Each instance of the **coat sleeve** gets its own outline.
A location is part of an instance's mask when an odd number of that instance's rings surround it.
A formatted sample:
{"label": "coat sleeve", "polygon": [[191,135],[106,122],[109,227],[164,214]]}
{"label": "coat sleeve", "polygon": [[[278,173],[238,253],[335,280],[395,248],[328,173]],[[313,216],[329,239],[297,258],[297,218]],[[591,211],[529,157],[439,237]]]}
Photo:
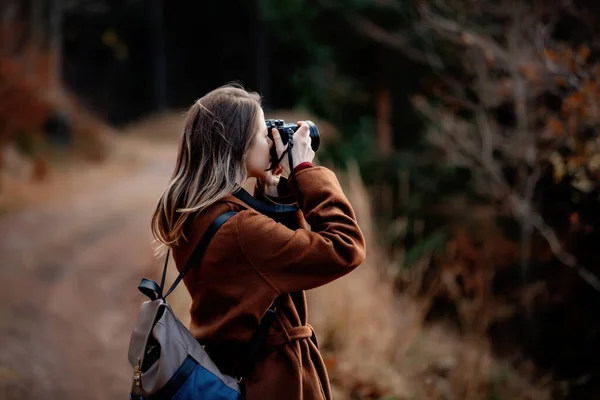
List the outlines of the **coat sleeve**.
{"label": "coat sleeve", "polygon": [[311,289],[328,283],[350,272],[365,260],[365,242],[354,212],[333,172],[323,167],[313,167],[301,171],[295,176],[302,199],[301,208],[312,230],[302,229],[292,230],[268,217],[250,210],[242,213],[236,218],[238,241],[243,253],[248,261],[278,293],[287,293]]}

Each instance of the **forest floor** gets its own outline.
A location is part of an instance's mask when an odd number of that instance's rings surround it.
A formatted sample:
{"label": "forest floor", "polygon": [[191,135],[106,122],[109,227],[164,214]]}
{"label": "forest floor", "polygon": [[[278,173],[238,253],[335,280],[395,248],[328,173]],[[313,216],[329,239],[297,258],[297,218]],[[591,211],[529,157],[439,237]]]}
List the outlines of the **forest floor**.
{"label": "forest floor", "polygon": [[[25,399],[126,399],[133,372],[127,360],[129,339],[139,307],[144,298],[136,289],[141,277],[158,279],[163,261],[155,258],[150,230],[150,219],[155,203],[173,168],[176,150],[174,137],[181,126],[180,118],[172,116],[139,124],[114,138],[113,150],[104,162],[94,164],[79,162],[53,172],[45,181],[32,184],[4,185],[4,200],[0,213],[0,344],[0,398],[8,400]],[[322,337],[337,399],[501,399],[488,388],[497,380],[502,387],[510,386],[509,392],[521,394],[510,399],[545,399],[544,394],[518,378],[510,378],[506,368],[502,374],[492,373],[491,360],[481,342],[464,340],[439,328],[424,330],[418,304],[411,300],[399,299],[375,271],[381,260],[371,257],[367,264],[329,288],[322,288],[309,295],[313,325]],[[171,297],[172,306],[185,324],[188,320],[189,298],[182,285]],[[364,210],[369,207],[365,194],[350,183],[351,201]],[[153,134],[164,130],[175,132],[171,135]],[[362,212],[362,221],[368,221],[368,213]]]}
{"label": "forest floor", "polygon": [[142,298],[136,287],[142,276],[156,277],[160,262],[153,257],[149,223],[154,204],[172,169],[175,147],[167,144],[152,145],[138,138],[120,138],[116,152],[102,165],[77,165],[67,171],[59,171],[20,198],[16,210],[5,210],[0,216],[0,258],[2,266],[0,270],[0,344],[0,399],[69,399],[73,398],[114,399],[126,397],[132,372],[126,360],[129,337]]}

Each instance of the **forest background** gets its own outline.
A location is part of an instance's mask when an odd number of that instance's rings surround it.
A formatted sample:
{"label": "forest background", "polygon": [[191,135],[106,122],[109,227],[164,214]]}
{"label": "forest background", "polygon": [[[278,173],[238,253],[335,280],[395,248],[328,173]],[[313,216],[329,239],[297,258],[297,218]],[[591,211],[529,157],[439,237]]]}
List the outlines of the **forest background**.
{"label": "forest background", "polygon": [[[367,262],[359,270],[329,287],[310,292],[311,311],[338,399],[597,399],[600,395],[600,280],[600,253],[593,248],[600,242],[600,86],[600,6],[584,1],[434,0],[234,0],[227,2],[76,0],[6,0],[0,6],[0,228],[2,232],[0,276],[8,289],[0,296],[0,393],[11,399],[49,395],[71,399],[91,387],[99,399],[127,393],[130,373],[126,360],[127,341],[141,297],[133,292],[140,276],[159,274],[148,233],[150,212],[169,175],[185,109],[206,92],[233,80],[261,93],[267,117],[315,120],[325,139],[317,161],[337,172],[357,210],[369,247]],[[185,320],[189,299],[180,290],[175,305]],[[87,362],[103,372],[94,380],[77,366]],[[101,303],[108,293],[113,303]]]}

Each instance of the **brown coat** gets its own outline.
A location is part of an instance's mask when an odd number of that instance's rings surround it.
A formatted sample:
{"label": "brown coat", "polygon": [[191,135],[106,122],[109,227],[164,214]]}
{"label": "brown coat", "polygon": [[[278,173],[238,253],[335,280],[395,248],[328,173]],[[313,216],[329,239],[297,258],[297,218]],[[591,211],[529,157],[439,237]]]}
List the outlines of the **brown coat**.
{"label": "brown coat", "polygon": [[[321,286],[349,273],[365,259],[365,242],[354,213],[333,171],[317,166],[305,169],[297,173],[295,179],[302,198],[299,211],[290,213],[279,222],[258,212],[245,202],[232,195],[206,209],[197,217],[186,231],[187,243],[174,249],[174,256],[178,269],[182,268],[207,227],[218,215],[229,210],[241,211],[222,226],[212,239],[199,266],[188,273],[184,280],[192,299],[190,332],[208,347],[211,356],[224,373],[234,375],[237,370],[236,357],[255,332],[262,317],[275,299],[277,320],[270,329],[266,344],[259,353],[254,369],[244,382],[245,398],[266,400],[275,399],[295,400],[332,399],[329,380],[312,328],[307,323],[307,309],[304,291]],[[260,200],[269,201],[265,196],[255,193]]]}

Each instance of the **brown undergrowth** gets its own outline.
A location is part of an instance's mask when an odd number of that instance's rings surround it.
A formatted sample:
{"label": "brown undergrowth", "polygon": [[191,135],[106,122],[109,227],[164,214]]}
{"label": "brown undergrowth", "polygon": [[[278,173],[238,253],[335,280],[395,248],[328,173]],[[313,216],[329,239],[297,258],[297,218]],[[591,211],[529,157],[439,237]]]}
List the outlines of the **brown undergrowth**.
{"label": "brown undergrowth", "polygon": [[[71,168],[73,163],[105,160],[109,155],[116,133],[104,121],[82,105],[75,95],[67,90],[60,82],[54,82],[49,77],[49,53],[32,47],[27,47],[23,53],[9,56],[0,56],[0,90],[4,94],[0,100],[0,212],[14,205],[6,197],[25,197],[31,185],[45,181],[59,170]],[[59,145],[51,137],[50,131],[59,129],[48,124],[58,118],[66,122],[66,132]]]}
{"label": "brown undergrowth", "polygon": [[435,292],[443,286],[442,280],[424,295],[415,295],[428,260],[424,260],[412,270],[412,284],[401,295],[394,290],[396,267],[401,260],[388,260],[378,241],[378,233],[370,211],[370,199],[356,167],[351,165],[347,174],[338,174],[344,185],[346,194],[353,205],[367,242],[367,257],[365,263],[347,276],[309,293],[310,320],[319,336],[321,346],[336,393],[336,399],[446,399],[485,400],[550,399],[549,392],[540,384],[534,385],[529,378],[533,372],[526,364],[519,371],[492,356],[487,339],[476,333],[462,336],[441,325],[426,325],[425,318]]}

